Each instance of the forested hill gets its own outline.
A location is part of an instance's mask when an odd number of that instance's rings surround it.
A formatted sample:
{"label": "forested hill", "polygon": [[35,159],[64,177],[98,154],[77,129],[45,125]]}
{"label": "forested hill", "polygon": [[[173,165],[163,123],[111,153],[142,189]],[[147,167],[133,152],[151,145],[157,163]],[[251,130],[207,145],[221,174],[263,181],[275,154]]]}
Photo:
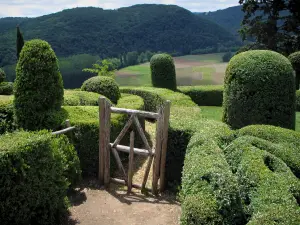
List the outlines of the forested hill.
{"label": "forested hill", "polygon": [[25,40],[36,38],[40,38],[48,41],[52,46],[58,56],[68,56],[81,53],[96,54],[102,57],[110,57],[132,51],[144,51],[149,50],[154,52],[161,51],[180,54],[188,54],[193,50],[219,45],[230,46],[236,44],[236,39],[230,32],[218,25],[208,20],[202,18],[187,10],[177,6],[171,5],[161,5],[148,4],[144,5],[137,5],[116,10],[105,10],[93,7],[69,9],[64,11],[31,19],[19,18],[8,18],[0,19],[0,66],[8,64],[12,64],[16,61],[15,53],[16,31],[15,26],[19,24]]}
{"label": "forested hill", "polygon": [[227,30],[231,31],[234,35],[238,35],[238,30],[240,29],[242,20],[243,20],[244,14],[242,10],[242,6],[233,6],[235,7],[230,7],[222,10],[218,10],[213,12],[197,13],[197,15],[201,16],[201,17],[209,20],[221,26]]}

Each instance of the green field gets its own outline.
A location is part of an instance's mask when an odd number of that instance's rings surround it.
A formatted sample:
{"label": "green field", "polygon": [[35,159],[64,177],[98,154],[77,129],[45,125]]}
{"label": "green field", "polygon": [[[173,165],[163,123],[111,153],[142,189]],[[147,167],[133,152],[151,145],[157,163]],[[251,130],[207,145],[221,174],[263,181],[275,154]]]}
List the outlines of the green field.
{"label": "green field", "polygon": [[[223,80],[227,63],[222,63],[222,57],[225,53],[217,53],[215,54],[189,55],[178,57],[174,57],[177,79],[177,84],[182,86],[199,85],[212,85],[223,84]],[[117,71],[116,81],[122,86],[151,86],[151,82],[150,69],[149,62],[144,64],[127,67]]]}
{"label": "green field", "polygon": [[[208,119],[219,121],[223,120],[222,119],[222,107],[208,106],[200,106],[201,110],[201,114],[203,118]],[[296,131],[299,132],[300,132],[300,112],[296,112]]]}

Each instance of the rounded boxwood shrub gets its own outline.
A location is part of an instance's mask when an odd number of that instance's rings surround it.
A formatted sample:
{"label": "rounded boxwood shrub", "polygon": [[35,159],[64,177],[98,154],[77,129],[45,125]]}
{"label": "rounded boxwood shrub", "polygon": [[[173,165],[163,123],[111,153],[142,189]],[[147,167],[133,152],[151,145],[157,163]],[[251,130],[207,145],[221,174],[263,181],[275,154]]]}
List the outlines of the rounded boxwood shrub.
{"label": "rounded boxwood shrub", "polygon": [[3,82],[1,83],[0,84],[0,95],[12,95],[13,93],[13,83],[11,82]]}
{"label": "rounded boxwood shrub", "polygon": [[102,76],[95,76],[85,81],[82,86],[81,89],[83,91],[95,92],[99,94],[103,95],[108,98],[114,103],[116,104],[121,96],[118,84],[117,84],[113,78]]}
{"label": "rounded boxwood shrub", "polygon": [[61,224],[60,219],[65,215],[68,206],[67,193],[68,187],[77,181],[81,171],[77,154],[73,146],[69,142],[68,138],[63,135],[56,137],[49,132],[43,131],[37,132],[17,132],[0,136],[0,169],[1,173],[0,180],[0,220],[2,225],[19,224],[42,224],[40,225]]}
{"label": "rounded boxwood shrub", "polygon": [[300,51],[293,53],[290,55],[288,57],[290,61],[291,62],[296,74],[296,90],[299,90],[300,78]]}
{"label": "rounded boxwood shrub", "polygon": [[63,102],[63,84],[62,77],[59,71],[57,58],[51,47],[46,41],[38,40],[33,40],[26,42],[21,52],[16,69],[15,91],[14,92],[15,96],[14,103],[15,113],[17,124],[21,127],[28,130],[51,129],[57,128],[61,122],[61,106]]}
{"label": "rounded boxwood shrub", "polygon": [[230,125],[234,129],[253,124],[266,124],[284,127],[284,128],[295,129],[295,83],[292,66],[288,59],[282,55],[278,53],[266,50],[254,50],[241,53],[233,57],[227,66],[225,78],[223,106],[224,106],[223,117],[223,121]]}
{"label": "rounded boxwood shrub", "polygon": [[6,75],[3,69],[1,67],[0,70],[0,83],[4,81],[6,77]]}
{"label": "rounded boxwood shrub", "polygon": [[176,78],[176,74],[175,67],[173,59],[170,55],[166,54],[156,54],[151,58],[150,62],[151,74],[152,84],[154,87],[165,88],[173,90],[177,90]]}

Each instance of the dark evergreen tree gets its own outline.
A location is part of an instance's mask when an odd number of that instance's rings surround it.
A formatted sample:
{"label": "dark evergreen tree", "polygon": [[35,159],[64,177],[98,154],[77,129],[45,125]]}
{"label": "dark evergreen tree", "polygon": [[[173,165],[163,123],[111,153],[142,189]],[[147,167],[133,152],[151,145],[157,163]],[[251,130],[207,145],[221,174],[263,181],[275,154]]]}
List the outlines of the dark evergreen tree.
{"label": "dark evergreen tree", "polygon": [[20,33],[20,29],[18,25],[17,27],[17,39],[16,43],[17,53],[17,59],[19,59],[19,56],[22,49],[24,45],[24,41],[21,31]]}

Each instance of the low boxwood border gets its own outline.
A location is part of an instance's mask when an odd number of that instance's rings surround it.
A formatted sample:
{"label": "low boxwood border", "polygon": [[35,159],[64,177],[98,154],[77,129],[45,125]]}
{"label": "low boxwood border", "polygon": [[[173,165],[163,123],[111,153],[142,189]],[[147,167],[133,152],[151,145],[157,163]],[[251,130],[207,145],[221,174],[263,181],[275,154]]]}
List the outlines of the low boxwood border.
{"label": "low boxwood border", "polygon": [[197,105],[202,106],[222,106],[223,100],[223,85],[204,85],[202,86],[184,86],[178,87],[178,90],[184,94],[189,96]]}

